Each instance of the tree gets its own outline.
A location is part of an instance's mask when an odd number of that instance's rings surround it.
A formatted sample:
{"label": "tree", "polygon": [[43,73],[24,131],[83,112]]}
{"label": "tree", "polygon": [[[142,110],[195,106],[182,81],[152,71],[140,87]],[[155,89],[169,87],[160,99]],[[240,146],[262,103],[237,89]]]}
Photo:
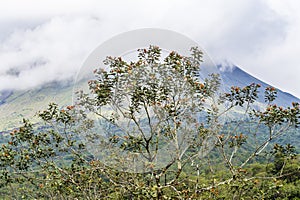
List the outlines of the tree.
{"label": "tree", "polygon": [[[248,173],[247,169],[267,148],[272,140],[283,135],[290,127],[299,125],[300,111],[299,103],[293,103],[292,107],[284,108],[272,104],[276,96],[276,90],[270,87],[265,90],[266,107],[263,111],[253,109],[259,93],[260,84],[254,84],[241,88],[232,86],[229,92],[220,93],[220,79],[218,74],[212,74],[204,80],[199,79],[199,67],[202,61],[202,52],[197,48],[191,48],[191,56],[183,56],[173,51],[163,59],[161,49],[155,46],[138,50],[138,61],[128,63],[119,57],[108,57],[104,62],[108,69],[95,69],[95,80],[89,81],[90,93],[78,92],[78,104],[61,109],[55,104],[50,104],[48,109],[37,114],[45,124],[38,124],[36,129],[29,121],[24,120],[24,126],[13,131],[10,142],[1,147],[1,185],[6,188],[20,188],[23,184],[30,185],[23,189],[26,195],[31,195],[35,198],[59,198],[70,197],[95,199],[100,198],[142,199],[199,198],[227,197],[236,198],[250,194],[258,179],[268,180],[270,176],[256,177]],[[237,113],[244,116],[243,120],[230,121],[226,116]],[[270,177],[274,178],[284,176],[283,172]],[[249,145],[249,137],[255,145]],[[221,167],[222,171],[218,172],[216,167]],[[258,134],[263,134],[253,142]],[[12,197],[20,195],[11,193]]]}

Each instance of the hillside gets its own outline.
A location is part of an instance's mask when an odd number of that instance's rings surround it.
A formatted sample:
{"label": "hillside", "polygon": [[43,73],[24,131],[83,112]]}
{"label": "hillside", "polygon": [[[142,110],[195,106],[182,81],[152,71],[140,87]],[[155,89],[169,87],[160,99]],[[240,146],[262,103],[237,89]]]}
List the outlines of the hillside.
{"label": "hillside", "polygon": [[[73,82],[62,83],[51,83],[35,89],[24,91],[4,91],[0,92],[0,132],[4,132],[12,129],[18,126],[23,118],[28,118],[35,122],[36,120],[33,116],[40,110],[45,109],[50,102],[55,102],[62,106],[72,104],[73,88]],[[232,86],[238,86],[242,87],[248,84],[254,83],[258,83],[262,85],[261,92],[261,97],[263,94],[263,89],[269,85],[262,81],[252,76],[236,66],[227,70],[221,70],[220,72],[225,90],[227,90]],[[275,103],[282,106],[289,106],[293,102],[300,102],[300,100],[292,95],[288,93],[278,90],[278,98]],[[262,96],[259,100],[260,105],[265,102]],[[221,68],[224,67],[220,65],[217,67]]]}
{"label": "hillside", "polygon": [[[129,129],[124,132],[119,126],[108,123],[105,129],[93,129],[89,122],[84,121],[85,126],[81,126],[81,118],[76,118],[76,123],[81,128],[79,132],[68,126],[74,123],[67,116],[74,108],[70,107],[63,111],[58,107],[43,115],[47,122],[52,115],[60,125],[53,129],[51,122],[36,129],[25,123],[25,126],[9,134],[5,133],[0,134],[1,154],[1,178],[0,196],[10,199],[18,199],[28,194],[37,199],[43,198],[47,199],[59,197],[53,195],[61,195],[65,198],[85,198],[91,194],[91,199],[117,199],[120,195],[122,199],[132,199],[132,194],[141,194],[137,199],[163,199],[156,194],[149,196],[147,192],[163,186],[175,185],[176,190],[162,190],[173,199],[178,197],[178,191],[191,191],[189,196],[184,192],[181,199],[198,198],[194,194],[200,195],[209,200],[217,190],[217,195],[222,199],[237,199],[235,188],[247,193],[238,192],[240,197],[262,194],[254,199],[274,199],[278,197],[298,197],[299,186],[299,161],[290,159],[295,155],[284,155],[280,152],[270,155],[275,142],[283,145],[290,143],[298,150],[300,146],[297,142],[300,138],[300,131],[295,129],[285,132],[278,140],[269,136],[267,127],[250,121],[246,118],[239,118],[238,110],[233,110],[233,121],[227,121],[219,126],[223,129],[213,134],[196,120],[190,120],[191,112],[181,116],[173,113],[180,113],[180,109],[162,111],[168,115],[159,122],[166,123],[158,128],[151,137],[139,137],[128,122]],[[18,126],[19,121],[24,117],[31,118],[37,111],[46,107],[49,102],[56,102],[62,106],[72,103],[74,84],[53,83],[28,91],[2,91],[0,101],[1,127],[4,132]],[[236,67],[229,71],[224,70],[221,74],[223,83],[222,88],[227,91],[231,85],[243,86],[253,82],[261,83],[263,89],[268,85]],[[151,128],[156,126],[149,117],[149,122],[145,122],[145,115],[140,115],[136,126],[141,127],[138,133],[147,134],[149,129],[146,124]],[[279,97],[278,104],[285,106],[298,99],[279,90]],[[176,122],[175,128],[169,126],[169,119],[174,120],[174,116],[180,116],[179,120],[186,120],[193,125],[180,127],[181,121]],[[140,102],[145,103],[143,93],[137,93]],[[109,143],[101,139],[107,133]],[[123,193],[115,193],[119,188],[125,188]],[[294,148],[288,145],[280,151],[285,152],[287,148]],[[258,105],[264,104],[264,99],[260,98]],[[203,113],[203,119],[207,120],[207,113]],[[172,96],[166,96],[169,99],[178,100]],[[134,187],[123,187],[123,183],[129,185]],[[299,150],[290,152],[298,154]],[[101,127],[107,123],[99,123]],[[276,115],[281,118],[286,115]],[[124,121],[120,119],[121,127]],[[199,98],[194,101],[203,101]],[[30,121],[37,122],[36,118]],[[100,92],[98,97],[104,95]],[[264,141],[268,142],[262,147]],[[94,190],[94,194],[89,191]]]}
{"label": "hillside", "polygon": [[0,93],[0,132],[11,130],[19,125],[23,118],[27,118],[32,119],[33,122],[36,122],[36,118],[33,116],[40,110],[45,109],[50,102],[56,102],[60,105],[68,105],[72,103],[72,98],[73,86],[70,84],[66,84],[52,83],[36,89],[24,91],[4,91]]}
{"label": "hillside", "polygon": [[[257,83],[261,85],[260,92],[260,97],[259,101],[260,103],[264,103],[263,95],[264,93],[264,89],[269,86],[268,84],[258,79],[244,71],[240,68],[236,66],[230,67],[225,67],[221,65],[218,65],[219,69],[226,69],[221,71],[221,76],[225,86],[225,90],[227,90],[232,86],[236,86],[243,87],[252,83]],[[284,107],[289,106],[290,106],[292,102],[299,102],[300,100],[300,99],[296,97],[277,88],[278,94],[277,93],[278,98],[276,99],[274,103]]]}

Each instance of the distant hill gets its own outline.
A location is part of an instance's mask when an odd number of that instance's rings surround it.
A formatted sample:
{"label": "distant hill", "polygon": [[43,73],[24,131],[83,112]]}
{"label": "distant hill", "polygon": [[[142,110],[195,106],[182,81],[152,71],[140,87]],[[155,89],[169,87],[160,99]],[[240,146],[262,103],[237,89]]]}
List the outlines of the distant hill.
{"label": "distant hill", "polygon": [[[260,103],[264,103],[264,97],[263,99],[264,89],[269,86],[271,86],[266,83],[258,79],[244,71],[240,68],[236,66],[232,66],[230,67],[226,66],[218,65],[218,68],[221,69],[221,76],[225,86],[225,90],[229,90],[231,86],[236,86],[243,87],[252,83],[256,83],[261,84],[260,93],[260,97],[259,101]],[[278,98],[273,102],[276,104],[284,107],[289,106],[290,106],[292,102],[300,102],[300,99],[296,97],[277,88],[278,92],[277,94]]]}
{"label": "distant hill", "polygon": [[[73,88],[73,82],[63,83],[54,83],[48,84],[38,88],[32,90],[22,91],[4,91],[0,92],[0,132],[11,130],[19,125],[23,117],[24,118],[30,118],[34,123],[37,119],[33,117],[37,111],[45,109],[50,102],[55,102],[62,106],[72,104]],[[225,89],[225,90],[229,90],[231,86],[238,86],[242,87],[248,84],[254,83],[258,83],[262,85],[261,91],[261,95],[263,95],[263,89],[269,85],[252,76],[236,66],[230,67],[219,65],[221,75]],[[289,106],[293,102],[300,102],[300,100],[292,95],[284,92],[278,89],[278,98],[276,103],[282,106]],[[263,98],[259,99],[259,100],[262,105],[264,102]]]}
{"label": "distant hill", "polygon": [[0,132],[4,132],[15,128],[19,126],[22,119],[25,118],[29,118],[35,123],[37,119],[33,116],[39,111],[45,109],[50,102],[55,102],[61,105],[70,105],[72,102],[73,85],[69,83],[67,84],[55,83],[51,83],[35,89],[23,91],[4,91],[0,92]]}

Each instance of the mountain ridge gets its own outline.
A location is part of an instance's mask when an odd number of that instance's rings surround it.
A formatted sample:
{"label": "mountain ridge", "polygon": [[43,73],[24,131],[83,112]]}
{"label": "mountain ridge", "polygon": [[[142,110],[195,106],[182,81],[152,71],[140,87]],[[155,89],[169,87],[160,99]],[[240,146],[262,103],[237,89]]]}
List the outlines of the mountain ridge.
{"label": "mountain ridge", "polygon": [[[272,88],[272,85],[268,84],[265,82],[257,78],[246,72],[239,67],[235,65],[233,66],[232,66],[230,70],[226,70],[228,69],[222,71],[221,74],[222,81],[226,83],[225,86],[225,90],[227,91],[229,90],[231,86],[236,86],[243,87],[252,83],[256,83],[261,85],[262,86],[259,90],[260,94],[259,102],[264,102],[263,96],[265,88],[271,86]],[[290,106],[292,102],[300,102],[299,98],[287,92],[285,92],[277,88],[277,98],[273,103],[284,107],[289,106]],[[221,65],[218,65],[218,69],[225,68]]]}
{"label": "mountain ridge", "polygon": [[[11,130],[19,126],[23,118],[28,118],[35,122],[38,120],[33,117],[39,110],[45,110],[50,102],[56,102],[61,106],[70,105],[72,104],[73,90],[74,88],[72,82],[69,81],[66,85],[66,82],[62,83],[54,82],[31,90],[21,91],[10,91],[8,90],[0,92],[0,133]],[[243,87],[252,83],[258,83],[262,85],[260,89],[260,96],[259,102],[263,104],[264,102],[263,96],[264,88],[268,87],[269,85],[244,71],[239,67],[234,65],[233,67],[229,66],[218,65],[218,69],[225,68],[230,68],[230,70],[220,70],[220,74],[226,91],[230,90],[230,86],[236,86]],[[300,102],[300,99],[286,92],[284,92],[278,89],[278,97],[274,103],[285,107],[290,106],[292,102]]]}

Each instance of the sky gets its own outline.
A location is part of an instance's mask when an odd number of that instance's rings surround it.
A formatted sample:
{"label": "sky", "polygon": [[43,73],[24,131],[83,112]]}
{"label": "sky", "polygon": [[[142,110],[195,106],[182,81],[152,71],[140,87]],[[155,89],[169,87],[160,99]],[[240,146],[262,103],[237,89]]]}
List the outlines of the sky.
{"label": "sky", "polygon": [[0,90],[13,89],[29,89],[53,81],[61,81],[74,78],[85,60],[92,51],[102,43],[114,36],[124,32],[142,28],[156,28],[172,30],[187,36],[197,42],[210,56],[215,63],[233,63],[252,75],[284,91],[300,97],[300,68],[299,64],[300,40],[300,1],[296,0],[168,0],[112,0],[108,1],[96,0],[79,0],[75,1],[67,0],[9,0],[1,3],[0,10]]}

